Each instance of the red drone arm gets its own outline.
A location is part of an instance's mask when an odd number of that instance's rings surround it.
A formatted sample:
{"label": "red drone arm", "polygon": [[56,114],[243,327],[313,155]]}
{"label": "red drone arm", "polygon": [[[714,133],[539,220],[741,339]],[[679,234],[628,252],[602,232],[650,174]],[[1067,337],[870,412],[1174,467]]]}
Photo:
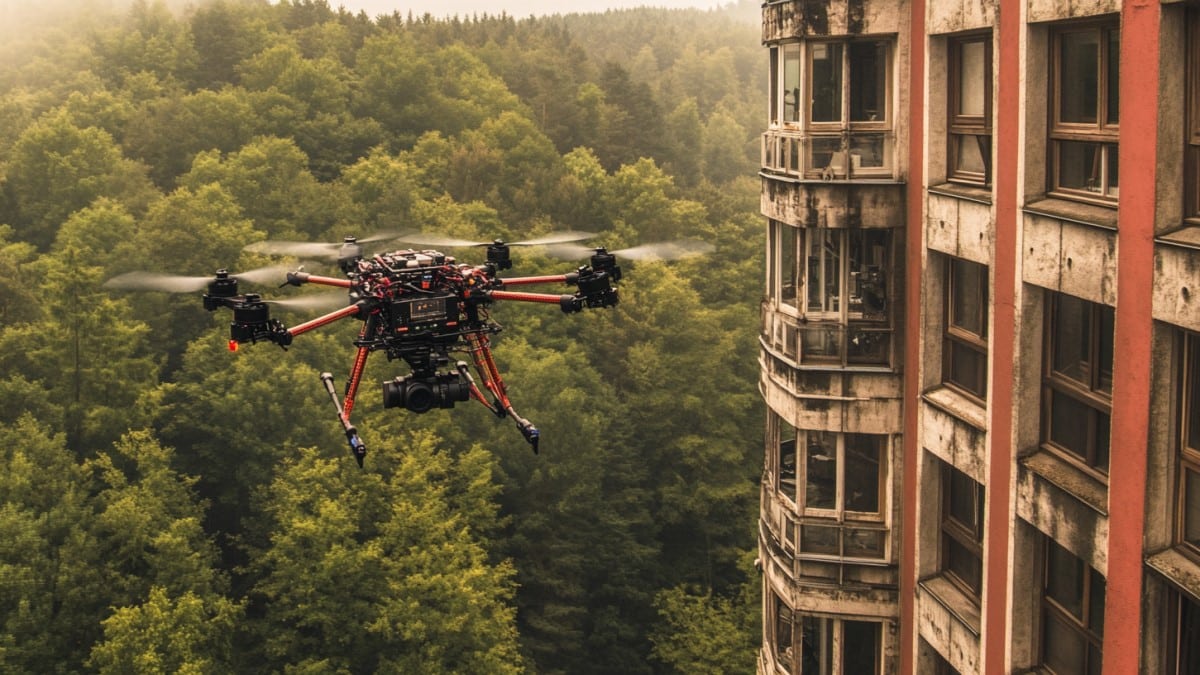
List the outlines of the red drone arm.
{"label": "red drone arm", "polygon": [[293,327],[287,330],[290,335],[294,337],[312,330],[329,324],[344,318],[358,314],[360,311],[360,306],[356,304],[338,310]]}

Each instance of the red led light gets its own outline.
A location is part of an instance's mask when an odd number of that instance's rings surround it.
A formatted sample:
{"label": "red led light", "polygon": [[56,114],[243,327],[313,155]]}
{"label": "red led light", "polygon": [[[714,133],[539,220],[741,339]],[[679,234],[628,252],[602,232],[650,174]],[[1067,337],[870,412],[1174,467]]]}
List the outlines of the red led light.
{"label": "red led light", "polygon": [[239,343],[235,340],[230,339],[228,343],[228,347],[229,351],[234,352],[238,351]]}

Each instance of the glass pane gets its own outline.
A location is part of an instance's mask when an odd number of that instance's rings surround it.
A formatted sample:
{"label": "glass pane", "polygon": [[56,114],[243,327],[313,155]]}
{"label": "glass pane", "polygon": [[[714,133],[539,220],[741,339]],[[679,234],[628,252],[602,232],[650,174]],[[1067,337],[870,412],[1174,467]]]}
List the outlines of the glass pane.
{"label": "glass pane", "polygon": [[866,513],[876,513],[880,512],[881,464],[883,438],[875,435],[859,434],[845,434],[845,510]]}
{"label": "glass pane", "polygon": [[839,541],[840,528],[833,527],[802,525],[801,530],[801,549],[802,553],[836,556],[840,555]]}
{"label": "glass pane", "polygon": [[811,45],[812,59],[812,93],[811,118],[813,122],[839,122],[842,118],[841,108],[842,94],[842,44],[816,43]]}
{"label": "glass pane", "polygon": [[976,263],[952,258],[950,262],[951,276],[951,311],[950,324],[967,332],[981,337],[985,336],[985,309],[984,305],[986,294],[986,268]]}
{"label": "glass pane", "polygon": [[813,674],[820,675],[832,675],[832,620],[809,616],[805,616],[802,620],[801,672],[805,675]]}
{"label": "glass pane", "polygon": [[851,171],[870,168],[885,168],[887,164],[885,153],[885,140],[883,134],[857,134],[851,138],[850,147],[850,157]]}
{"label": "glass pane", "polygon": [[1091,409],[1082,402],[1057,390],[1051,392],[1051,403],[1050,428],[1048,437],[1050,441],[1086,461],[1088,457],[1087,443],[1088,433],[1088,426],[1084,421],[1089,419]]}
{"label": "glass pane", "polygon": [[1120,34],[1118,29],[1108,30],[1107,62],[1106,67],[1107,71],[1106,114],[1108,124],[1116,125],[1119,121],[1119,72]]}
{"label": "glass pane", "polygon": [[878,364],[887,363],[889,355],[890,335],[888,331],[875,328],[851,324],[848,329],[847,358],[850,363],[865,364],[869,363]]}
{"label": "glass pane", "polygon": [[886,534],[886,531],[871,529],[855,529],[847,528],[843,529],[844,555],[850,557],[879,559],[883,557]]}
{"label": "glass pane", "polygon": [[986,174],[988,162],[985,158],[985,152],[988,152],[990,144],[990,137],[977,135],[955,135],[955,172]]}
{"label": "glass pane", "polygon": [[848,231],[849,245],[849,262],[853,288],[850,300],[850,312],[860,312],[867,318],[884,318],[887,305],[887,280],[886,271],[889,258],[888,251],[891,231],[882,229],[852,229]]}
{"label": "glass pane", "polygon": [[1047,540],[1047,565],[1045,595],[1053,599],[1063,608],[1082,621],[1083,615],[1083,562],[1052,540]]}
{"label": "glass pane", "polygon": [[843,623],[842,660],[842,673],[851,674],[872,675],[879,672],[881,639],[881,624],[876,622],[850,621],[846,619]]}
{"label": "glass pane", "polygon": [[1187,447],[1200,452],[1200,338],[1189,334],[1187,356],[1189,363],[1185,375],[1186,379],[1185,392],[1185,408],[1182,412],[1184,418],[1182,422],[1186,431],[1185,441]]}
{"label": "glass pane", "polygon": [[841,290],[841,253],[842,231],[822,228],[807,230],[810,243],[807,260],[808,269],[807,278],[808,289],[807,294],[809,312],[836,312],[840,310]]}
{"label": "glass pane", "polygon": [[1099,351],[1097,358],[1099,370],[1096,388],[1101,391],[1112,394],[1112,381],[1115,329],[1115,308],[1103,305],[1092,305],[1092,312],[1099,312],[1099,333],[1098,337]]}
{"label": "glass pane", "polygon": [[1094,432],[1096,439],[1094,457],[1089,463],[1094,467],[1107,473],[1110,459],[1110,441],[1111,425],[1110,416],[1104,412],[1094,411],[1096,428]]}
{"label": "glass pane", "polygon": [[797,306],[797,289],[799,285],[799,268],[797,259],[798,243],[798,230],[784,223],[777,223],[777,230],[779,234],[778,240],[780,267],[780,302],[791,307]]}
{"label": "glass pane", "polygon": [[838,325],[809,325],[801,330],[802,347],[801,362],[827,363],[841,360],[843,331]]}
{"label": "glass pane", "polygon": [[1116,144],[1105,144],[1106,182],[1105,194],[1115,198],[1119,196],[1119,179],[1118,148]]}
{"label": "glass pane", "polygon": [[1090,579],[1088,628],[1091,633],[1098,637],[1102,637],[1104,628],[1104,617],[1106,590],[1106,579],[1096,571],[1092,570],[1089,575]]}
{"label": "glass pane", "polygon": [[776,650],[776,660],[788,673],[792,672],[793,649],[793,611],[775,596],[774,599],[778,606],[776,618],[775,634]]}
{"label": "glass pane", "polygon": [[959,48],[959,89],[957,103],[957,114],[967,116],[983,116],[985,112],[985,88],[988,84],[985,80],[985,69],[986,43],[982,41],[960,43]]}
{"label": "glass pane", "polygon": [[1102,176],[1103,144],[1097,143],[1069,141],[1057,141],[1058,153],[1058,168],[1057,185],[1062,188],[1095,192],[1102,192]]}
{"label": "glass pane", "polygon": [[982,532],[982,507],[983,499],[981,486],[963,472],[947,465],[948,477],[948,488],[949,492],[947,502],[949,517],[956,521],[972,534],[976,540],[981,540]]}
{"label": "glass pane", "polygon": [[1100,58],[1099,31],[1064,33],[1060,35],[1059,99],[1060,122],[1097,124],[1100,77],[1099,70]]}
{"label": "glass pane", "polygon": [[947,536],[944,539],[946,563],[946,569],[964,583],[973,593],[978,594],[981,588],[982,578],[982,561],[980,557],[951,537]]}
{"label": "glass pane", "polygon": [[849,44],[850,116],[851,121],[882,121],[886,119],[887,81],[887,50],[885,42],[853,42]]}
{"label": "glass pane", "polygon": [[1200,473],[1188,468],[1184,470],[1183,537],[1184,541],[1200,549]]}
{"label": "glass pane", "polygon": [[1054,673],[1083,675],[1088,644],[1084,636],[1077,632],[1059,617],[1048,612],[1046,616],[1043,651],[1045,665],[1051,668]]}
{"label": "glass pane", "polygon": [[1179,597],[1180,606],[1178,635],[1176,641],[1178,645],[1179,655],[1178,661],[1180,675],[1200,675],[1200,605],[1181,595]]}
{"label": "glass pane", "polygon": [[782,89],[783,103],[783,122],[798,122],[800,118],[800,105],[801,97],[800,80],[801,64],[799,43],[792,43],[783,45],[783,85]]}
{"label": "glass pane", "polygon": [[796,470],[795,439],[789,440],[781,441],[780,446],[780,491],[793,500],[796,498]]}
{"label": "glass pane", "polygon": [[838,174],[844,174],[846,169],[844,155],[841,149],[842,145],[839,137],[818,136],[811,139],[811,158],[809,168],[815,170],[831,169]]}
{"label": "glass pane", "polygon": [[986,355],[959,341],[950,339],[946,341],[946,347],[949,351],[949,365],[946,380],[981,398],[986,397]]}
{"label": "glass pane", "polygon": [[1055,296],[1055,309],[1052,340],[1053,344],[1053,370],[1086,386],[1090,386],[1089,369],[1088,365],[1091,321],[1089,303],[1073,296],[1059,294]]}
{"label": "glass pane", "polygon": [[807,445],[806,466],[807,474],[805,507],[809,508],[824,509],[836,509],[837,460],[836,436],[829,432],[808,431],[807,436]]}

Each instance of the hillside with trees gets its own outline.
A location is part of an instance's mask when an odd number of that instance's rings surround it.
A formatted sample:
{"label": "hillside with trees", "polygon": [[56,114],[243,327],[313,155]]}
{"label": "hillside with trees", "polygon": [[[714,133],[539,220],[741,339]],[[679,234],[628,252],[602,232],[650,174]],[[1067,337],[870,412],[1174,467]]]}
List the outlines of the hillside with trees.
{"label": "hillside with trees", "polygon": [[[0,29],[0,672],[712,673],[752,671],[760,632],[755,529],[762,442],[756,342],[763,267],[756,170],[762,91],[758,26],[741,19],[755,3],[718,11],[641,10],[520,19],[503,14],[452,18],[356,15],[318,0],[208,0],[188,7],[140,0],[118,11],[102,3],[52,3]],[[714,245],[706,257],[624,264],[620,306],[573,315],[517,303],[497,308],[496,354],[518,409],[542,428],[541,454],[534,456],[518,433],[475,404],[419,415],[381,408],[375,384],[402,374],[402,364],[373,360],[354,417],[371,451],[362,470],[348,452],[318,375],[329,370],[342,382],[353,358],[353,329],[338,324],[306,335],[284,352],[272,344],[228,351],[228,315],[206,313],[197,295],[109,291],[102,282],[130,270],[202,276],[282,262],[336,276],[323,262],[263,256],[244,247],[263,240],[339,241],[346,235],[416,231],[475,240],[516,240],[568,229],[598,233],[589,243],[614,249],[687,237]],[[534,248],[513,253],[520,274],[559,274],[575,266]]]}

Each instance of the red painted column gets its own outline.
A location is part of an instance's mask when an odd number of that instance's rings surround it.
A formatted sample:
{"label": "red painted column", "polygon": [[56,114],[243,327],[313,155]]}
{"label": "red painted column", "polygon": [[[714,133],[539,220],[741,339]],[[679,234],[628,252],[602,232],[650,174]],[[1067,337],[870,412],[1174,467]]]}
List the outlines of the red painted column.
{"label": "red painted column", "polygon": [[1019,284],[1018,234],[1021,221],[1019,173],[1021,158],[1020,126],[1021,108],[1021,36],[1024,29],[1021,4],[1010,0],[1001,0],[995,66],[997,85],[993,141],[995,148],[995,226],[992,264],[993,282],[993,311],[989,402],[988,467],[985,543],[985,582],[983,590],[981,658],[984,673],[1008,673],[1010,635],[1009,612],[1011,594],[1012,486],[1015,459],[1013,430],[1014,410],[1013,387],[1018,338],[1016,306]]}
{"label": "red painted column", "polygon": [[915,674],[917,622],[915,616],[917,517],[917,470],[920,454],[917,423],[920,397],[920,352],[922,268],[924,213],[925,114],[926,110],[925,81],[926,42],[925,27],[926,0],[911,0],[908,75],[908,169],[906,195],[904,342],[902,497],[900,578],[900,673]]}
{"label": "red painted column", "polygon": [[1120,130],[1119,153],[1122,184],[1118,211],[1117,294],[1113,399],[1109,477],[1109,524],[1103,672],[1107,675],[1139,672],[1142,617],[1143,543],[1152,349],[1152,304],[1157,164],[1156,160],[1161,8],[1158,0],[1126,0],[1122,9],[1120,69]]}

